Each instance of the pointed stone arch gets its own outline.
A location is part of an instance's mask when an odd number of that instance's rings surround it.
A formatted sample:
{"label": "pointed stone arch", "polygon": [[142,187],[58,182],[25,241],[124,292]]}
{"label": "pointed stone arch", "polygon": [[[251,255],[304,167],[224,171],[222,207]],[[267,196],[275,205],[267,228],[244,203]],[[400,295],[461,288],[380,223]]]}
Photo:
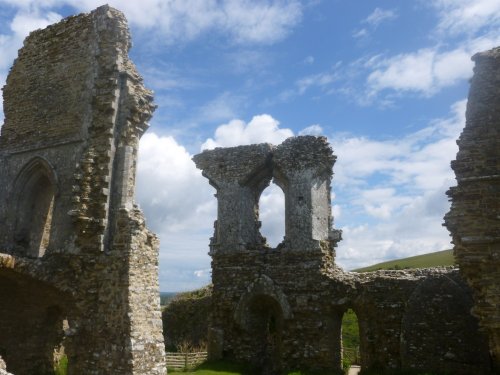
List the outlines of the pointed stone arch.
{"label": "pointed stone arch", "polygon": [[48,161],[40,157],[35,157],[28,162],[21,170],[14,182],[13,186],[11,203],[16,213],[17,218],[14,230],[14,242],[16,247],[16,251],[21,255],[32,257],[42,257],[45,253],[50,243],[52,228],[52,217],[55,203],[55,199],[58,194],[57,184],[57,178],[53,168]]}

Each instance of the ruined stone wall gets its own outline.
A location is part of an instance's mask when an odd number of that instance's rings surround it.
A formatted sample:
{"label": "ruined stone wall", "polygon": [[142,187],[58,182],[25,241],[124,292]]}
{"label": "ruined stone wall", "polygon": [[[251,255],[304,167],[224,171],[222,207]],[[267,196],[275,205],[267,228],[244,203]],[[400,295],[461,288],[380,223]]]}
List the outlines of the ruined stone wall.
{"label": "ruined stone wall", "polygon": [[[404,271],[384,271],[362,274],[344,272],[334,265],[334,249],[341,233],[332,228],[330,184],[335,157],[324,137],[292,137],[277,147],[265,144],[206,151],[192,158],[217,190],[219,209],[214,236],[211,241],[213,296],[209,338],[209,357],[214,358],[231,358],[249,362],[258,367],[262,373],[277,374],[284,370],[311,369],[340,372],[342,359],[341,324],[343,314],[350,307],[359,318],[362,369],[415,369],[439,373],[444,371],[462,375],[491,373],[485,337],[478,332],[477,320],[468,312],[472,306],[471,292],[454,269],[435,269]],[[285,213],[286,231],[284,240],[275,250],[266,245],[259,233],[258,204],[260,194],[272,178],[283,189],[285,197]]]}
{"label": "ruined stone wall", "polygon": [[486,337],[479,332],[477,321],[469,312],[473,305],[470,290],[464,283],[458,274],[458,270],[449,268],[396,271],[381,271],[359,274],[352,274],[357,286],[351,295],[349,305],[357,314],[359,322],[362,367],[373,368],[416,369],[435,373],[472,374],[490,374],[490,368]]}
{"label": "ruined stone wall", "polygon": [[[130,37],[124,14],[106,5],[90,13],[68,18],[43,30],[35,31],[27,38],[9,75],[4,90],[5,121],[0,138],[0,281],[0,299],[8,302],[0,314],[0,352],[9,370],[19,375],[32,373],[30,366],[50,369],[53,363],[47,347],[63,344],[69,357],[69,374],[165,374],[165,366],[158,284],[158,240],[145,226],[144,217],[134,202],[135,173],[138,143],[154,110],[151,91],[147,90],[128,55]],[[21,345],[28,345],[30,350],[18,350]],[[54,323],[45,324],[48,314]],[[27,333],[14,335],[18,331]]]}
{"label": "ruined stone wall", "polygon": [[458,141],[459,151],[452,165],[458,184],[447,192],[452,202],[451,208],[445,219],[446,225],[453,237],[454,253],[463,275],[473,290],[475,302],[473,313],[479,318],[482,327],[489,335],[490,349],[497,371],[500,371],[500,277],[498,271],[500,267],[500,87],[500,47],[474,55],[475,66],[469,94],[466,116],[466,125]]}
{"label": "ruined stone wall", "polygon": [[187,343],[194,348],[204,348],[207,343],[208,327],[209,317],[211,313],[212,288],[210,285],[193,292],[187,292],[178,294],[163,308],[162,315],[165,344],[167,351],[173,351],[178,349],[179,345]]}

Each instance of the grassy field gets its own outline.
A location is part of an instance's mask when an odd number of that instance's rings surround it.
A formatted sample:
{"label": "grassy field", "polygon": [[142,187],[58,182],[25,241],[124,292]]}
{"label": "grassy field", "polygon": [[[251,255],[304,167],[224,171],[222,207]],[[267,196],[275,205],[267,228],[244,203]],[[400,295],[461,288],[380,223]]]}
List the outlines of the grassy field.
{"label": "grassy field", "polygon": [[413,268],[423,268],[441,266],[450,266],[455,264],[452,250],[445,250],[432,253],[400,259],[379,263],[371,266],[353,270],[355,272],[367,272],[379,270],[393,270]]}

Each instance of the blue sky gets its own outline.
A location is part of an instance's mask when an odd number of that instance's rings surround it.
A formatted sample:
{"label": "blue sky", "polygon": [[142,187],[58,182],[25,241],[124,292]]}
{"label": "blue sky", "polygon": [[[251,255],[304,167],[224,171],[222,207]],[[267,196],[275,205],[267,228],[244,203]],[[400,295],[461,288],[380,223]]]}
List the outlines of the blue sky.
{"label": "blue sky", "polygon": [[[264,142],[279,143],[289,136],[301,134],[321,134],[327,136],[338,156],[333,183],[335,227],[342,229],[344,238],[337,250],[337,263],[349,269],[385,260],[451,248],[449,234],[440,224],[449,205],[444,191],[456,182],[448,164],[458,151],[455,142],[463,126],[469,78],[472,74],[471,54],[500,45],[500,0],[341,1],[337,0],[156,0],[128,1],[110,0],[109,4],[123,11],[129,21],[134,45],[130,53],[148,87],[154,90],[158,107],[148,132],[142,139],[138,171],[137,200],[145,212],[148,224],[161,237],[160,282],[162,291],[189,290],[210,282],[210,259],[207,252],[216,212],[215,192],[189,159],[203,148]],[[89,11],[102,4],[94,0],[0,0],[0,81],[2,85],[24,37],[31,31],[73,14]],[[277,244],[283,235],[283,197],[278,188],[272,186],[264,191],[260,205],[264,233],[271,243]]]}

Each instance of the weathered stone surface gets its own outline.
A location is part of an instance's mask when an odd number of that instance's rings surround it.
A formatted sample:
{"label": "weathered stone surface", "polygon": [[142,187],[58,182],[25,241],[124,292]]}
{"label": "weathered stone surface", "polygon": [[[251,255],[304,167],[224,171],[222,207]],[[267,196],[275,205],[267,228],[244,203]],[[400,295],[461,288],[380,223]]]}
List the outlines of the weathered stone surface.
{"label": "weathered stone surface", "polygon": [[164,349],[158,287],[158,240],[145,226],[144,216],[134,203],[135,172],[138,143],[154,110],[151,93],[144,85],[128,55],[130,37],[124,14],[106,5],[90,13],[68,18],[43,30],[35,31],[26,39],[4,87],[5,120],[0,138],[0,301],[0,353],[6,361],[8,370],[20,375],[51,371],[54,359],[54,348],[63,347],[69,359],[69,374],[165,374]]}
{"label": "weathered stone surface", "polygon": [[462,274],[472,288],[475,302],[473,312],[479,319],[480,325],[488,334],[490,345],[490,352],[497,371],[500,371],[500,275],[498,271],[500,267],[500,46],[489,51],[476,54],[473,58],[475,62],[474,75],[471,82],[466,115],[466,125],[458,141],[459,151],[452,165],[458,185],[449,189],[448,194],[452,201],[451,209],[445,217],[445,224],[453,236],[454,252]]}
{"label": "weathered stone surface", "polygon": [[[336,373],[341,371],[341,323],[344,312],[351,307],[359,319],[362,368],[444,370],[454,374],[488,374],[490,370],[485,337],[478,332],[476,319],[468,313],[472,305],[471,292],[461,279],[456,269],[446,268],[400,271],[380,271],[362,274],[344,272],[334,265],[334,249],[341,233],[332,228],[330,185],[335,157],[324,137],[292,137],[279,146],[257,145],[207,151],[192,158],[217,190],[219,214],[211,244],[213,294],[210,326],[208,333],[210,358],[231,358],[250,362],[261,369],[262,374],[278,374],[287,369],[317,369]],[[284,191],[286,206],[285,218],[286,228],[285,239],[275,250],[263,243],[259,232],[258,205],[260,194],[272,177]],[[244,205],[248,207],[243,221],[239,216]],[[465,343],[473,343],[473,350]]]}
{"label": "weathered stone surface", "polygon": [[13,375],[9,373],[6,370],[6,365],[1,356],[0,357],[0,375]]}

